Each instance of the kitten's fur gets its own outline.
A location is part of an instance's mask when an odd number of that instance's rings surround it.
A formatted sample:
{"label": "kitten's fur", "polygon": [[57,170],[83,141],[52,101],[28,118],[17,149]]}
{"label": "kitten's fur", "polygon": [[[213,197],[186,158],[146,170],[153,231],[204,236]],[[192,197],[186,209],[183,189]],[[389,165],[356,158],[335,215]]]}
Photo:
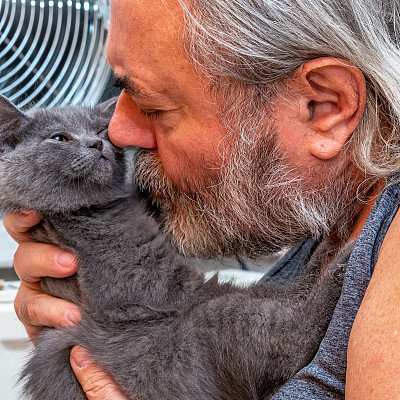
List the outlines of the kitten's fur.
{"label": "kitten's fur", "polygon": [[32,209],[42,213],[43,221],[31,231],[34,240],[51,243],[74,252],[80,261],[77,278],[42,280],[45,292],[76,302],[82,311],[82,320],[76,327],[61,329],[45,328],[38,338],[34,354],[23,371],[25,396],[35,400],[78,400],[86,398],[69,365],[69,352],[73,345],[85,346],[100,366],[111,375],[129,399],[142,400],[240,400],[268,398],[280,384],[292,376],[312,359],[325,332],[339,296],[349,247],[321,273],[320,267],[323,250],[306,266],[299,284],[288,288],[266,283],[244,288],[218,283],[216,277],[208,281],[174,250],[146,208],[137,188],[128,189],[124,182],[125,171],[122,151],[115,148],[107,139],[107,126],[114,107],[113,100],[93,108],[69,107],[61,109],[35,109],[22,113],[4,98],[0,96],[0,209],[7,211]]}

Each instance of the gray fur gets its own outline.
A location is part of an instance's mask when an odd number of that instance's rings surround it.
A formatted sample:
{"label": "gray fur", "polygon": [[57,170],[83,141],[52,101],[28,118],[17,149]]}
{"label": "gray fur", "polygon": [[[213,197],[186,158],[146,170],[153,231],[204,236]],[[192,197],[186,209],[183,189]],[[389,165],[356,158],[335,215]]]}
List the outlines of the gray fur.
{"label": "gray fur", "polygon": [[[129,399],[142,400],[175,399],[230,400],[266,399],[284,382],[312,359],[327,328],[340,293],[344,271],[352,246],[348,246],[327,266],[328,244],[314,255],[304,270],[300,281],[289,288],[270,283],[256,284],[248,288],[238,288],[228,284],[218,284],[216,277],[208,281],[174,250],[145,205],[144,196],[135,187],[129,188],[122,179],[125,173],[122,153],[107,140],[106,130],[114,102],[97,106],[93,109],[78,107],[21,112],[4,98],[0,97],[0,208],[9,212],[29,208],[42,213],[43,221],[31,231],[34,240],[50,243],[74,252],[78,256],[79,268],[77,276],[65,279],[44,278],[42,286],[47,293],[73,301],[79,305],[83,320],[75,327],[62,329],[46,328],[39,336],[34,353],[22,372],[25,397],[34,400],[81,400],[86,398],[69,365],[69,351],[75,344],[85,347],[101,367],[112,376]],[[64,143],[54,139],[54,133],[66,134],[70,140]],[[103,151],[97,142],[101,137]]]}

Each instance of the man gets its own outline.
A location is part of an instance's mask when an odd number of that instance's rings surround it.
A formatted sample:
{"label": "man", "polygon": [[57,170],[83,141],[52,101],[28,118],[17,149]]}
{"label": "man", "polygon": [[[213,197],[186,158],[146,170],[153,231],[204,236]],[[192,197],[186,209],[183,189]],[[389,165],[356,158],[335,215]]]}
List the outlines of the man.
{"label": "man", "polygon": [[[343,398],[346,380],[346,399],[374,399],[397,398],[400,394],[398,373],[400,348],[399,314],[400,216],[396,215],[397,181],[392,177],[371,214],[374,202],[389,178],[400,169],[399,127],[400,117],[400,59],[397,44],[398,0],[301,0],[262,1],[238,0],[113,0],[108,45],[108,57],[122,91],[109,131],[110,139],[120,147],[138,146],[142,148],[137,160],[137,177],[140,185],[149,188],[167,217],[166,227],[178,248],[187,253],[208,257],[233,254],[253,256],[271,252],[310,237],[330,243],[333,254],[349,240],[360,238],[349,263],[342,296],[329,329],[315,360],[284,386],[274,399],[320,399]],[[41,276],[65,277],[76,271],[76,261],[72,255],[47,245],[29,242],[29,229],[41,219],[37,215],[6,215],[5,224],[11,235],[21,244],[15,256],[15,267],[21,279],[21,287],[15,303],[16,311],[31,337],[35,337],[40,326],[65,326],[79,322],[79,311],[74,305],[43,295],[38,283]],[[71,364],[89,399],[125,399],[113,382],[90,363],[90,356],[76,347],[71,353]],[[375,250],[375,235],[382,237],[382,248]],[[369,282],[368,290],[354,323],[354,318]],[[349,341],[346,379],[346,349],[351,328],[352,332]],[[297,250],[304,253],[304,244]]]}

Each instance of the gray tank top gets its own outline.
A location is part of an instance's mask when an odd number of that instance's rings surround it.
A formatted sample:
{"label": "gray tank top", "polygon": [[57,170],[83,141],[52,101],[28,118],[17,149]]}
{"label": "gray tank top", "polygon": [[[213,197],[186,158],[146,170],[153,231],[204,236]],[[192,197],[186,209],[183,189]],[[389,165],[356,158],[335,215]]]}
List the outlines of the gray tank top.
{"label": "gray tank top", "polygon": [[[286,382],[273,396],[272,400],[295,400],[299,399],[310,400],[344,399],[345,395],[345,387],[347,346],[352,326],[370,280],[377,260],[379,251],[387,231],[399,207],[400,201],[400,173],[388,180],[388,184],[379,196],[357,241],[350,257],[345,276],[342,292],[330,324],[317,353],[311,363],[298,372],[295,377]],[[265,278],[270,280],[293,279],[311,256],[318,244],[312,240],[307,240],[287,253],[285,257],[273,268]]]}

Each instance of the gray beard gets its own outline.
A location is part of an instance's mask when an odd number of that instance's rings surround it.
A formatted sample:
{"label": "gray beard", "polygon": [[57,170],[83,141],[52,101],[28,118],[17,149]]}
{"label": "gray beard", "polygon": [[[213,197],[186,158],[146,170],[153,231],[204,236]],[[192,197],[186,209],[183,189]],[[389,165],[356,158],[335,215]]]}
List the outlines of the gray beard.
{"label": "gray beard", "polygon": [[[154,198],[154,202],[160,209],[163,216],[164,229],[170,236],[177,249],[184,254],[204,258],[214,258],[218,256],[240,256],[254,258],[261,255],[269,255],[291,246],[308,237],[318,239],[331,234],[342,240],[349,235],[349,230],[355,216],[359,210],[357,198],[357,180],[354,173],[343,167],[335,171],[331,169],[313,171],[313,176],[308,176],[299,168],[290,165],[286,162],[275,136],[271,134],[253,143],[239,138],[232,144],[229,156],[223,157],[222,166],[216,168],[205,164],[196,170],[197,175],[193,176],[193,171],[182,171],[182,181],[175,185],[166,175],[156,153],[148,150],[139,150],[137,155],[135,177],[140,188],[161,195]],[[314,182],[317,176],[321,177],[320,182]]]}

